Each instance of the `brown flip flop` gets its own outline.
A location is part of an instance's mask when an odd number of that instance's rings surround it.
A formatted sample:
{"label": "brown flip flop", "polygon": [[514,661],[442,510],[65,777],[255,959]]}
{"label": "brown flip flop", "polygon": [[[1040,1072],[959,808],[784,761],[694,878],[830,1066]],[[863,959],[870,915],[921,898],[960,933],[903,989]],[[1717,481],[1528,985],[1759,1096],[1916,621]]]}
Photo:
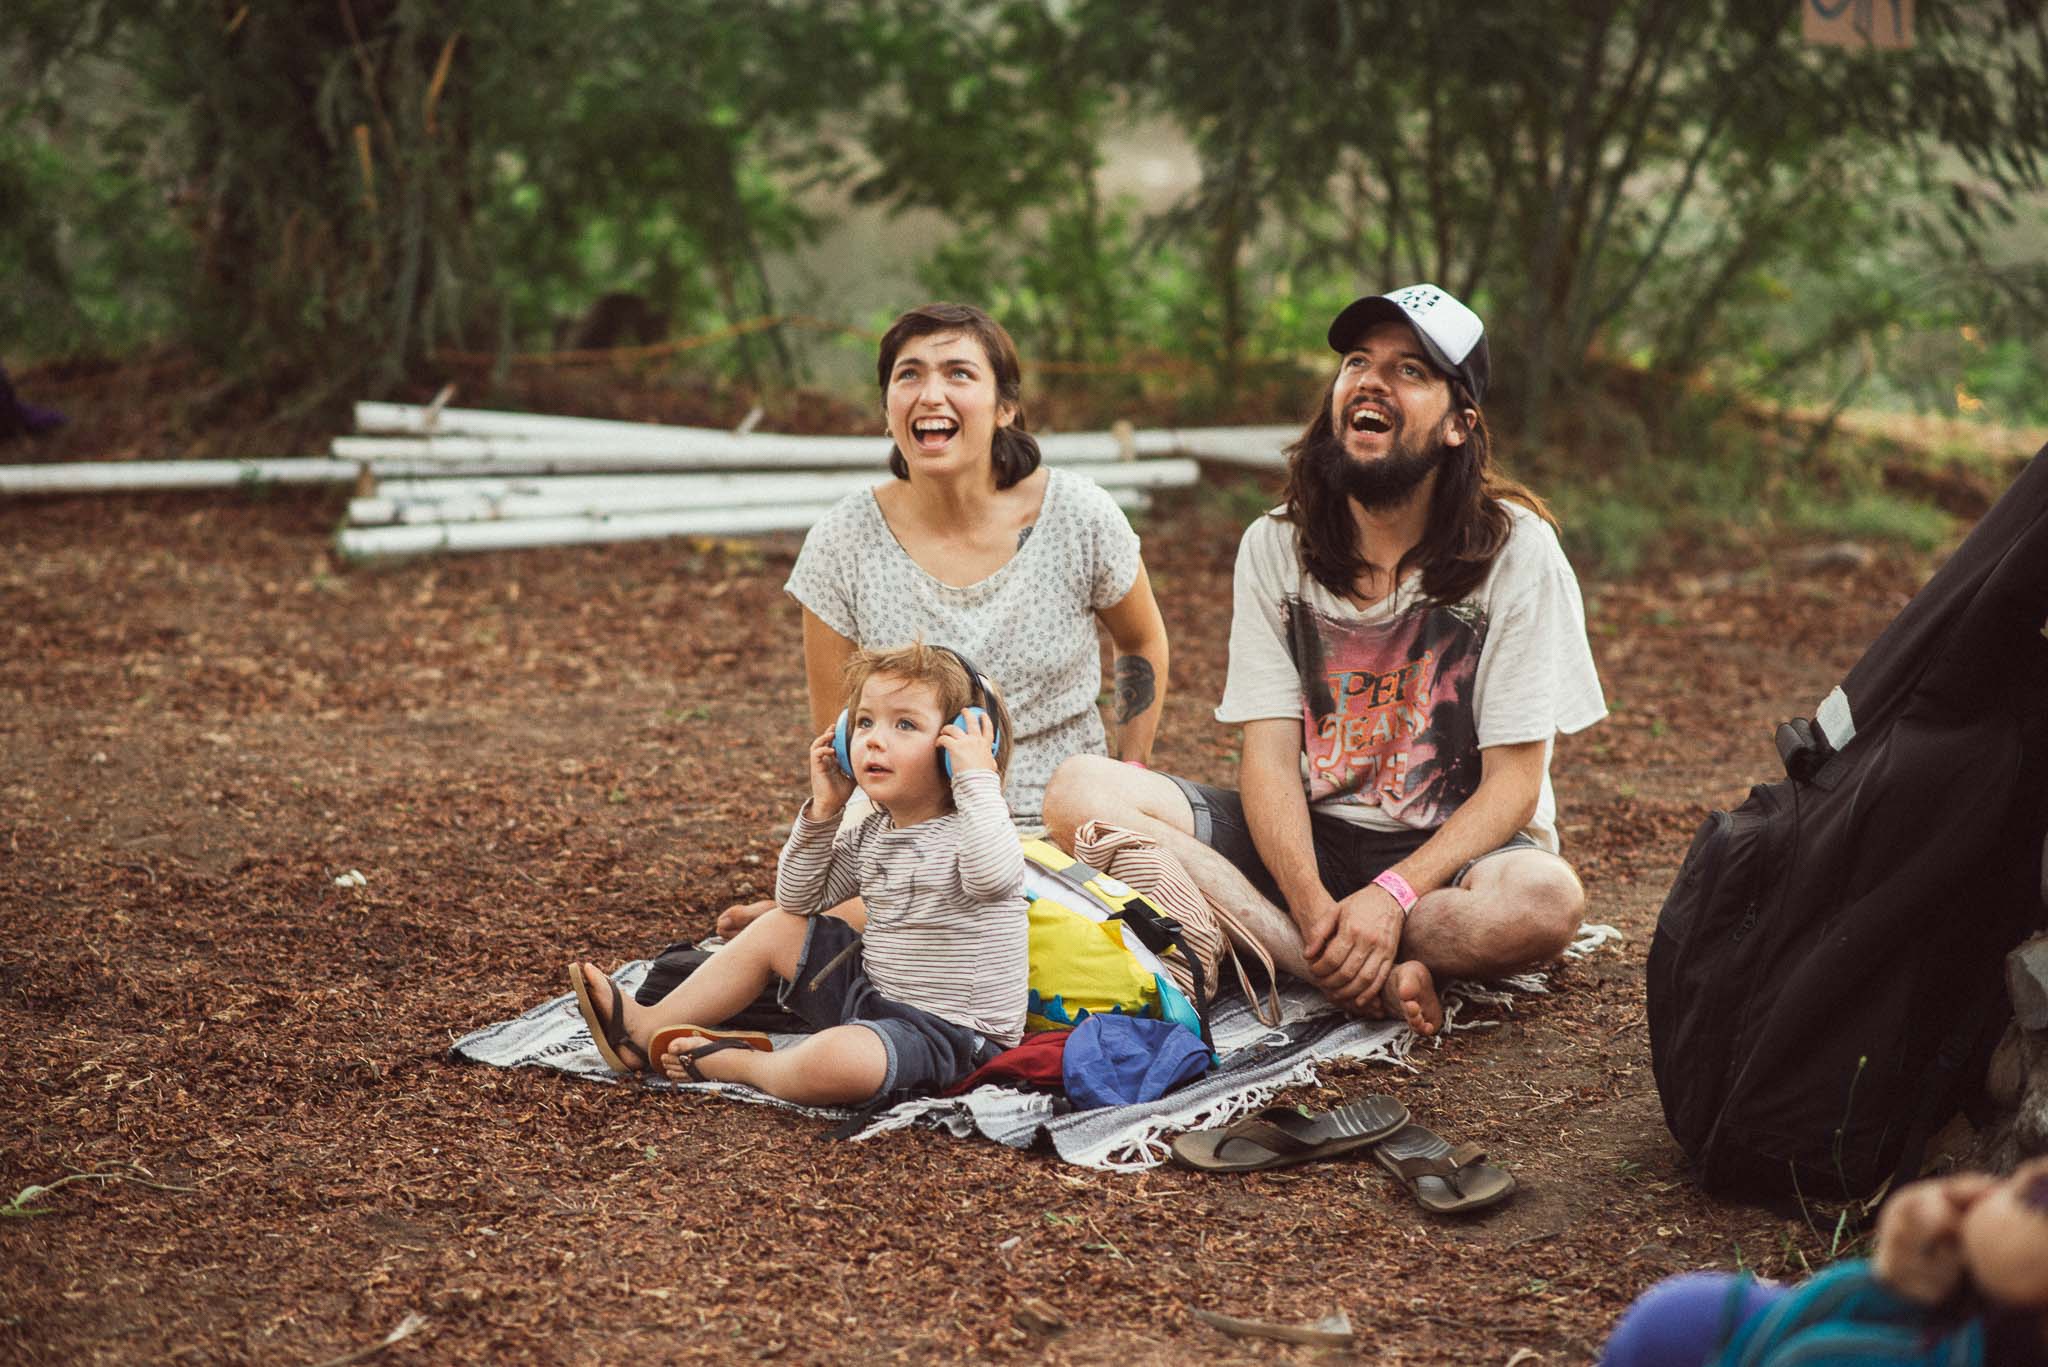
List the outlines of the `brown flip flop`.
{"label": "brown flip flop", "polygon": [[605,1064],[615,1073],[623,1075],[642,1071],[641,1067],[626,1063],[620,1052],[622,1048],[638,1050],[627,1034],[623,1021],[623,1005],[618,988],[608,977],[604,979],[610,996],[609,1011],[599,1010],[582,963],[570,963],[569,970],[572,987],[583,1022]]}
{"label": "brown flip flop", "polygon": [[1400,1129],[1408,1122],[1408,1110],[1394,1098],[1376,1094],[1321,1115],[1309,1116],[1293,1108],[1271,1107],[1220,1129],[1185,1133],[1173,1140],[1170,1153],[1176,1165],[1201,1171],[1233,1173],[1267,1170],[1319,1159],[1337,1157],[1376,1142]]}
{"label": "brown flip flop", "polygon": [[682,1056],[684,1068],[696,1082],[712,1081],[699,1074],[689,1060],[697,1054],[713,1049],[744,1047],[762,1052],[773,1052],[772,1037],[764,1032],[741,1030],[725,1030],[692,1025],[677,1025],[658,1030],[651,1038],[649,1048],[650,1067],[665,1074],[661,1062],[676,1041],[691,1038],[700,1038],[707,1041],[705,1048],[690,1051]]}
{"label": "brown flip flop", "polygon": [[1516,1188],[1515,1178],[1503,1168],[1486,1162],[1484,1147],[1469,1142],[1455,1147],[1424,1126],[1410,1122],[1375,1147],[1375,1156],[1411,1193],[1426,1210],[1439,1214],[1463,1213],[1488,1207],[1506,1199]]}

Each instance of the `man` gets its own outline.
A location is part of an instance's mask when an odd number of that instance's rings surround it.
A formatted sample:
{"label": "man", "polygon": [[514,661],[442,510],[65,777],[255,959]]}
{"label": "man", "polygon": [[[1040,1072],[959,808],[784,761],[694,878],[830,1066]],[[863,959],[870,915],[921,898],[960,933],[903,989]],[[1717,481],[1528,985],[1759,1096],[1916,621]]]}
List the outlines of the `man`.
{"label": "man", "polygon": [[1244,728],[1236,793],[1092,756],[1067,761],[1047,792],[1045,814],[1054,839],[1069,846],[1076,827],[1093,817],[1149,833],[1180,858],[1198,884],[1271,952],[1279,968],[1311,980],[1333,1001],[1360,1014],[1394,1017],[1432,1034],[1443,1022],[1435,983],[1450,977],[1496,977],[1556,958],[1577,928],[1585,893],[1558,849],[1548,765],[1554,735],[1583,729],[1606,715],[1575,580],[1541,500],[1490,468],[1490,437],[1481,414],[1491,361],[1480,318],[1444,290],[1419,285],[1355,301],[1331,323],[1327,340],[1342,359],[1325,403],[1290,451],[1287,503],[1255,520],[1238,548],[1228,676],[1217,719]]}

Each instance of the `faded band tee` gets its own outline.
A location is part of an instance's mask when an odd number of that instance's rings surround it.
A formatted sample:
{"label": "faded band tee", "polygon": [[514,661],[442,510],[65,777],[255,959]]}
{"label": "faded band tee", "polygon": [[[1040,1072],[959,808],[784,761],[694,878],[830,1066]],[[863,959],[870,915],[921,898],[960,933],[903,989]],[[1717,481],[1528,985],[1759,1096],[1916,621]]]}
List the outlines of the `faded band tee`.
{"label": "faded band tee", "polygon": [[[1421,594],[1421,572],[1411,571],[1391,595],[1363,610],[1327,590],[1309,575],[1296,552],[1296,529],[1273,511],[1257,519],[1243,535],[1236,564],[1228,676],[1217,720],[1232,723],[1297,717],[1303,725],[1302,777],[1312,809],[1376,830],[1435,829],[1478,788],[1482,748],[1541,740],[1583,729],[1607,715],[1589,646],[1578,583],[1552,529],[1532,512],[1511,502],[1512,531],[1487,576],[1468,597],[1450,604],[1432,604]],[[1525,832],[1543,849],[1559,849],[1547,750],[1538,807]]]}

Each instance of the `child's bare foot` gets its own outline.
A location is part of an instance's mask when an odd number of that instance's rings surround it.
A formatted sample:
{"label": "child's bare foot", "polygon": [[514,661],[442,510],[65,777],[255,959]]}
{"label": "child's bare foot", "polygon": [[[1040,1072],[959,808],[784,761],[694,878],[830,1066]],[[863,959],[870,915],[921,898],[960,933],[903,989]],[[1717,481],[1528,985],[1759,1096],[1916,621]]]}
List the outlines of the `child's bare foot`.
{"label": "child's bare foot", "polygon": [[647,1066],[644,1047],[640,1042],[646,1028],[640,1023],[645,1011],[593,964],[581,963],[575,966],[582,983],[577,997],[587,1025],[602,1054],[609,1050],[617,1055],[617,1061],[629,1072],[643,1071]]}
{"label": "child's bare foot", "polygon": [[1429,970],[1417,959],[1396,963],[1382,991],[1382,1001],[1390,1018],[1403,1020],[1420,1035],[1433,1036],[1443,1025],[1443,1010]]}
{"label": "child's bare foot", "polygon": [[729,1038],[718,1039],[696,1034],[686,1034],[669,1043],[656,1062],[661,1071],[673,1082],[744,1081],[745,1065],[741,1060],[754,1052],[754,1047],[743,1039]]}

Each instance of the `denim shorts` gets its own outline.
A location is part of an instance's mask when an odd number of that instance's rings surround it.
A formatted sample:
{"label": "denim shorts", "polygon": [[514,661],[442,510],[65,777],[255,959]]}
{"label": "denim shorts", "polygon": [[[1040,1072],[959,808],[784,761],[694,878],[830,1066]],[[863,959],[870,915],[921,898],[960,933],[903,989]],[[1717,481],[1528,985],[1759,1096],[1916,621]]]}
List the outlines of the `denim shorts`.
{"label": "denim shorts", "polygon": [[[1374,878],[1420,848],[1436,833],[1432,830],[1385,831],[1368,828],[1310,808],[1311,833],[1321,881],[1332,898],[1339,900],[1369,885]],[[1182,790],[1194,813],[1194,838],[1223,855],[1274,905],[1285,910],[1287,903],[1259,855],[1248,828],[1240,793],[1167,774]],[[1525,833],[1517,831],[1507,842],[1464,863],[1447,885],[1460,886],[1475,864],[1498,854],[1521,848],[1540,848]]]}
{"label": "denim shorts", "polygon": [[[827,914],[811,917],[794,981],[781,985],[779,1000],[788,1009],[819,1030],[845,1024],[863,1025],[879,1036],[887,1055],[887,1069],[877,1098],[893,1092],[920,1094],[938,1092],[1000,1054],[1001,1046],[975,1032],[916,1007],[890,999],[875,988],[864,971],[858,933],[845,921]],[[829,970],[814,983],[813,976],[829,964]]]}

